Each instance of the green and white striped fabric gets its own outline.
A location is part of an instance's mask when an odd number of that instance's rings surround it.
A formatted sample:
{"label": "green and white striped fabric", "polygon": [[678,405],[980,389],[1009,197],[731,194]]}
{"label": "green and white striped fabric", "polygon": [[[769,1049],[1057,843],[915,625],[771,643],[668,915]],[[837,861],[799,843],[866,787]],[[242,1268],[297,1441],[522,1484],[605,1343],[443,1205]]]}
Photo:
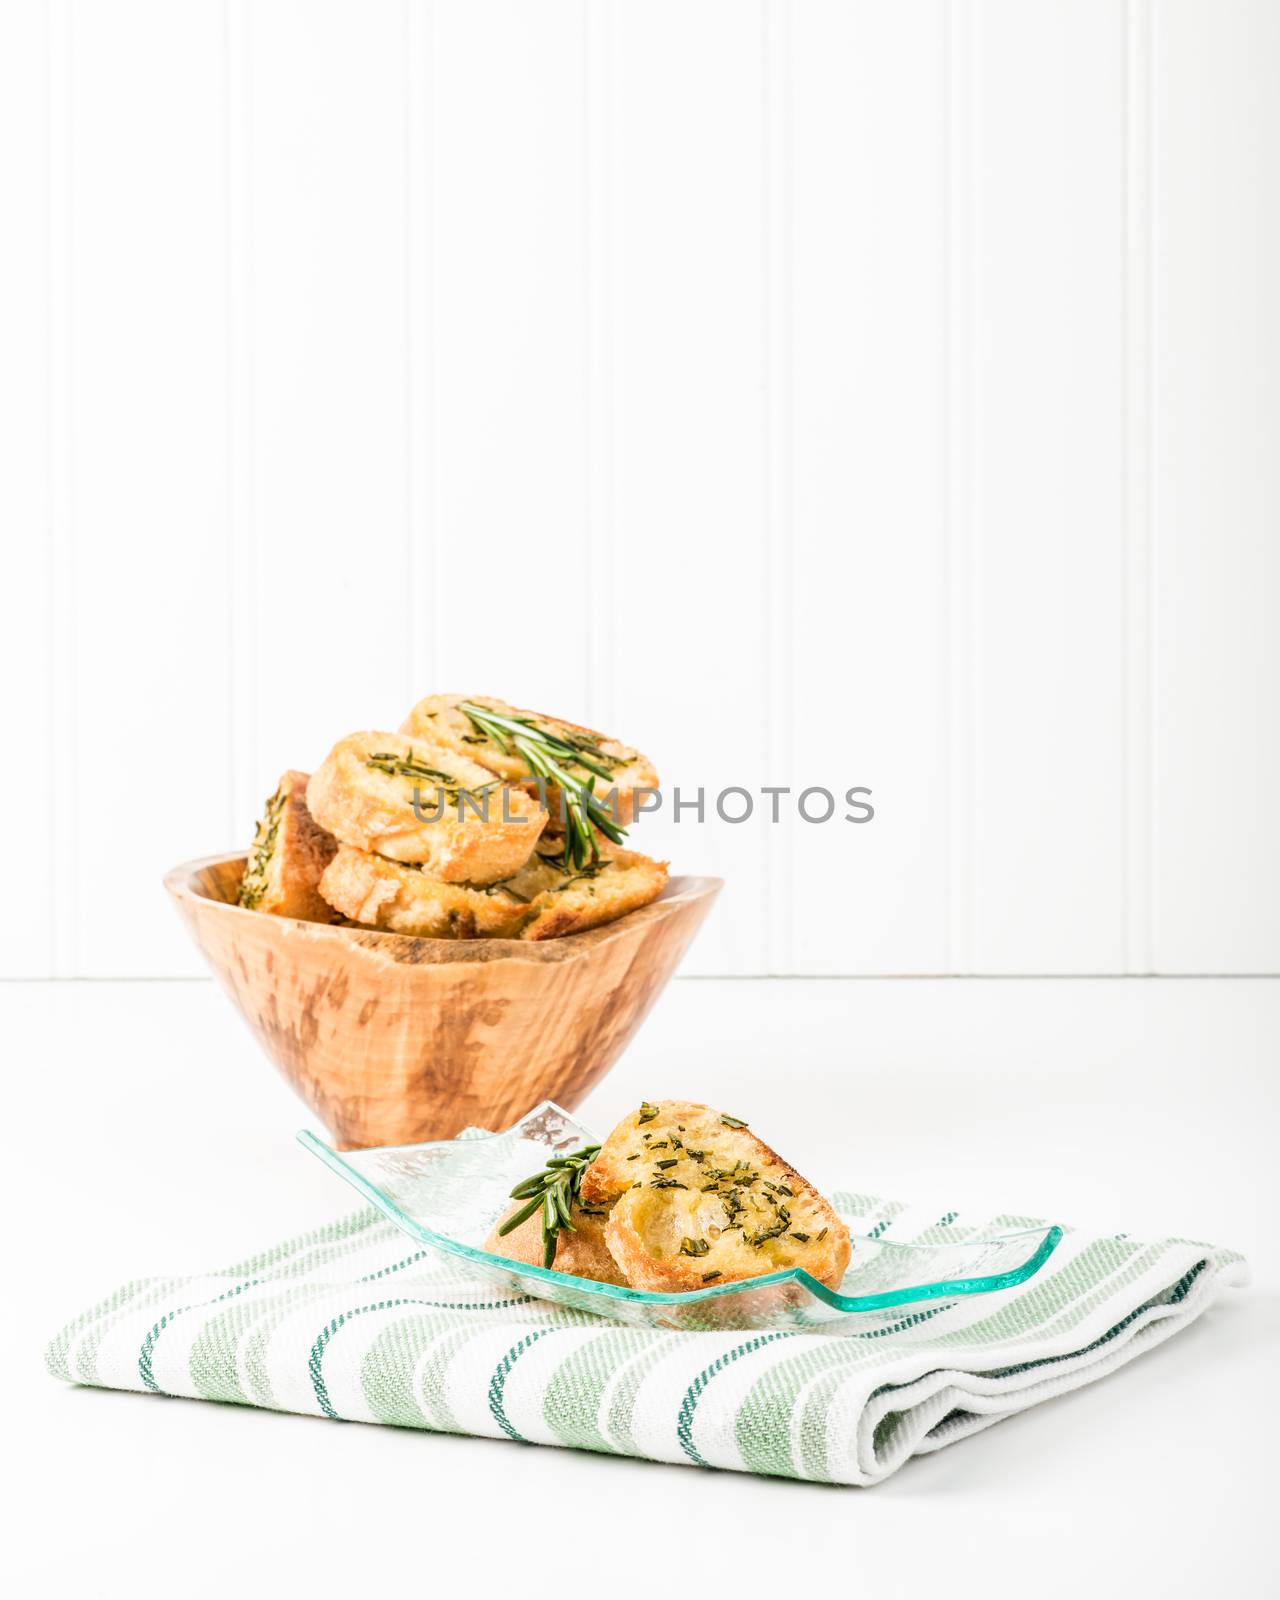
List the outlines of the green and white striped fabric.
{"label": "green and white striped fabric", "polygon": [[[343,1419],[531,1442],[847,1485],[875,1485],[916,1454],[935,1451],[1032,1405],[1105,1376],[1198,1317],[1226,1286],[1245,1282],[1248,1269],[1236,1253],[1172,1238],[1153,1243],[1068,1233],[1039,1274],[1015,1290],[905,1308],[901,1318],[810,1332],[672,1332],[636,1329],[525,1297],[511,1297],[411,1243],[372,1208],[208,1275],[135,1280],[74,1321],[52,1343],[46,1356],[53,1375],[71,1382],[229,1402]],[[848,1193],[832,1197],[855,1231],[889,1230],[905,1241],[1036,1225],[1036,1219],[1009,1215],[969,1219]]]}

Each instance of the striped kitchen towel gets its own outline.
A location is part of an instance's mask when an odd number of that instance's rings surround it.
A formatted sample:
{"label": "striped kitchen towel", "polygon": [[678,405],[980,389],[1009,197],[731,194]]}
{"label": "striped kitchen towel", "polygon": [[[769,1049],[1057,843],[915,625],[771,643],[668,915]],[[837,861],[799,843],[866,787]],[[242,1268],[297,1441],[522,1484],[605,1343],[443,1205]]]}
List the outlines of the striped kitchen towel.
{"label": "striped kitchen towel", "polygon": [[[897,1320],[851,1318],[833,1330],[677,1332],[633,1328],[495,1288],[406,1239],[371,1207],[206,1276],[135,1279],[69,1325],[48,1347],[52,1374],[70,1382],[230,1402],[341,1419],[485,1436],[848,1485],[875,1485],[914,1455],[935,1451],[1018,1411],[1106,1375],[1198,1317],[1226,1286],[1245,1282],[1248,1269],[1234,1252],[1176,1239],[1150,1242],[1069,1232],[1040,1272],[1016,1289],[905,1308]],[[939,1227],[978,1234],[1037,1224],[1027,1217],[941,1218],[866,1195],[836,1194],[832,1200],[855,1232],[891,1229],[902,1240],[937,1239]]]}

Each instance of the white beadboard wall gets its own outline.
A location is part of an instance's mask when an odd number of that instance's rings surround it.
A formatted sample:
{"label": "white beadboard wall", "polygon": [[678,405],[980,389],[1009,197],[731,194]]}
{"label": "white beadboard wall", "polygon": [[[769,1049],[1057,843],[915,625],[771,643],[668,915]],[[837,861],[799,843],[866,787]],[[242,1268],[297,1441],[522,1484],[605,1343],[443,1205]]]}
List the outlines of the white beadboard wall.
{"label": "white beadboard wall", "polygon": [[704,973],[1247,973],[1280,971],[1280,12],[1265,0],[115,0],[10,0],[0,11],[0,662],[7,714],[0,822],[9,841],[0,971],[9,976],[166,976],[199,969],[157,884],[171,863],[242,843],[280,769],[314,764],[344,731],[394,724],[429,689],[486,690],[613,729],[657,756],[667,789],[869,784],[873,824],[646,823],[635,842],[729,885],[686,970]]}

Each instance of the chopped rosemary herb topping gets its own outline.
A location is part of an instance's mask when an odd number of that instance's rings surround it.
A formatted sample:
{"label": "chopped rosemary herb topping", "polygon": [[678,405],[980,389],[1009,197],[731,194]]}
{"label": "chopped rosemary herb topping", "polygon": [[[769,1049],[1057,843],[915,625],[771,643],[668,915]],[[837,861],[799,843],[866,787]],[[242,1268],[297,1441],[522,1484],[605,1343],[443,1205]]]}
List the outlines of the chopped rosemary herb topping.
{"label": "chopped rosemary herb topping", "polygon": [[476,886],[479,892],[491,897],[496,893],[501,892],[520,904],[530,904],[531,900],[526,896],[522,895],[513,889],[507,881],[501,881],[485,886]]}
{"label": "chopped rosemary herb topping", "polygon": [[656,1167],[660,1169],[667,1169],[678,1165],[678,1158],[673,1157],[661,1160],[655,1163]]}
{"label": "chopped rosemary herb topping", "polygon": [[726,1114],[721,1114],[721,1121],[724,1125],[734,1129],[744,1129],[748,1127],[748,1122]]}
{"label": "chopped rosemary herb topping", "polygon": [[702,1275],[702,1283],[708,1283],[722,1276],[721,1272],[717,1270]]}
{"label": "chopped rosemary herb topping", "polygon": [[270,863],[284,812],[287,798],[284,788],[280,787],[269,799],[262,819],[257,828],[237,897],[239,906],[249,909],[256,909],[266,893]]}
{"label": "chopped rosemary herb topping", "polygon": [[459,787],[459,781],[455,776],[430,767],[411,753],[403,754],[392,752],[374,752],[366,760],[366,766],[393,776],[433,779],[446,786]]}
{"label": "chopped rosemary herb topping", "polygon": [[655,1119],[659,1114],[659,1107],[648,1102],[642,1102],[638,1116],[638,1123],[642,1125]]}
{"label": "chopped rosemary herb topping", "polygon": [[461,804],[464,797],[472,802],[475,814],[487,819],[487,799],[484,807],[475,806],[474,802],[484,799],[494,790],[501,787],[501,780],[495,779],[473,789],[466,786],[455,776],[429,766],[411,753],[375,752],[365,760],[366,767],[394,777],[404,777],[414,782],[414,804],[418,804],[418,787],[426,783],[436,790],[450,806],[459,806],[461,820]]}
{"label": "chopped rosemary herb topping", "polygon": [[680,1254],[692,1257],[701,1257],[709,1253],[710,1246],[706,1238],[696,1238],[684,1237],[680,1246]]}

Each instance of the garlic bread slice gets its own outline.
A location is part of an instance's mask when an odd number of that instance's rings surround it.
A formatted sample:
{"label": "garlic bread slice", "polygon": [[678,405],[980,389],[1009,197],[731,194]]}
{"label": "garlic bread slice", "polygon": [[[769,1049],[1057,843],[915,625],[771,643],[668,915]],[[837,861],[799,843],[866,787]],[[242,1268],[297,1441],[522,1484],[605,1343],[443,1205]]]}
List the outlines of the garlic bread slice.
{"label": "garlic bread slice", "polygon": [[292,770],[284,773],[257,826],[236,901],[245,908],[306,921],[328,923],[336,920],[334,911],[318,892],[319,880],[338,849],[338,841],[315,821],[306,805],[307,774]]}
{"label": "garlic bread slice", "polygon": [[516,937],[529,915],[528,898],[504,891],[501,883],[481,887],[441,881],[413,864],[402,863],[343,844],[320,879],[320,893],[334,910],[362,926],[425,938],[460,939]]}
{"label": "garlic bread slice", "polygon": [[[574,1201],[569,1208],[572,1228],[560,1227],[557,1237],[552,1270],[618,1286],[625,1286],[626,1281],[609,1251],[604,1238],[607,1213],[603,1207],[586,1207]],[[543,1266],[544,1250],[539,1214],[532,1214],[503,1237],[499,1232],[501,1225],[523,1207],[524,1202],[516,1199],[507,1209],[491,1231],[482,1248],[493,1254],[528,1265]]]}
{"label": "garlic bread slice", "polygon": [[657,897],[666,881],[666,866],[634,852],[616,851],[592,868],[577,874],[536,855],[514,876],[485,886],[444,882],[422,868],[342,844],[320,881],[320,892],[335,911],[364,926],[420,937],[449,939],[518,938],[539,941],[609,923]]}
{"label": "garlic bread slice", "polygon": [[602,844],[600,860],[576,871],[548,863],[544,857],[508,882],[517,893],[537,887],[519,937],[530,942],[561,937],[610,923],[655,900],[666,884],[669,867],[640,853]]}
{"label": "garlic bread slice", "polygon": [[361,731],[338,742],[310,780],[306,797],[313,816],[343,843],[396,861],[418,863],[443,882],[487,885],[514,874],[527,862],[547,821],[547,812],[521,788],[506,786],[491,770],[451,749],[394,733]]}
{"label": "garlic bread slice", "polygon": [[[484,764],[509,782],[523,784],[543,801],[553,817],[563,819],[563,806],[557,785],[544,782],[541,790],[529,765],[510,737],[504,743],[476,726],[461,707],[466,703],[516,722],[523,722],[569,747],[559,752],[559,765],[583,789],[589,785],[621,828],[634,821],[636,789],[657,789],[658,775],[651,761],[635,749],[590,729],[550,715],[516,708],[492,696],[430,695],[413,707],[400,731],[447,747]],[[616,789],[616,802],[609,798]]]}
{"label": "garlic bread slice", "polygon": [[820,1192],[737,1119],[695,1102],[667,1101],[644,1105],[615,1127],[581,1181],[581,1197],[588,1206],[610,1205],[604,1240],[630,1285],[650,1291],[681,1292],[799,1267],[830,1288],[840,1285],[852,1251],[847,1227]]}

